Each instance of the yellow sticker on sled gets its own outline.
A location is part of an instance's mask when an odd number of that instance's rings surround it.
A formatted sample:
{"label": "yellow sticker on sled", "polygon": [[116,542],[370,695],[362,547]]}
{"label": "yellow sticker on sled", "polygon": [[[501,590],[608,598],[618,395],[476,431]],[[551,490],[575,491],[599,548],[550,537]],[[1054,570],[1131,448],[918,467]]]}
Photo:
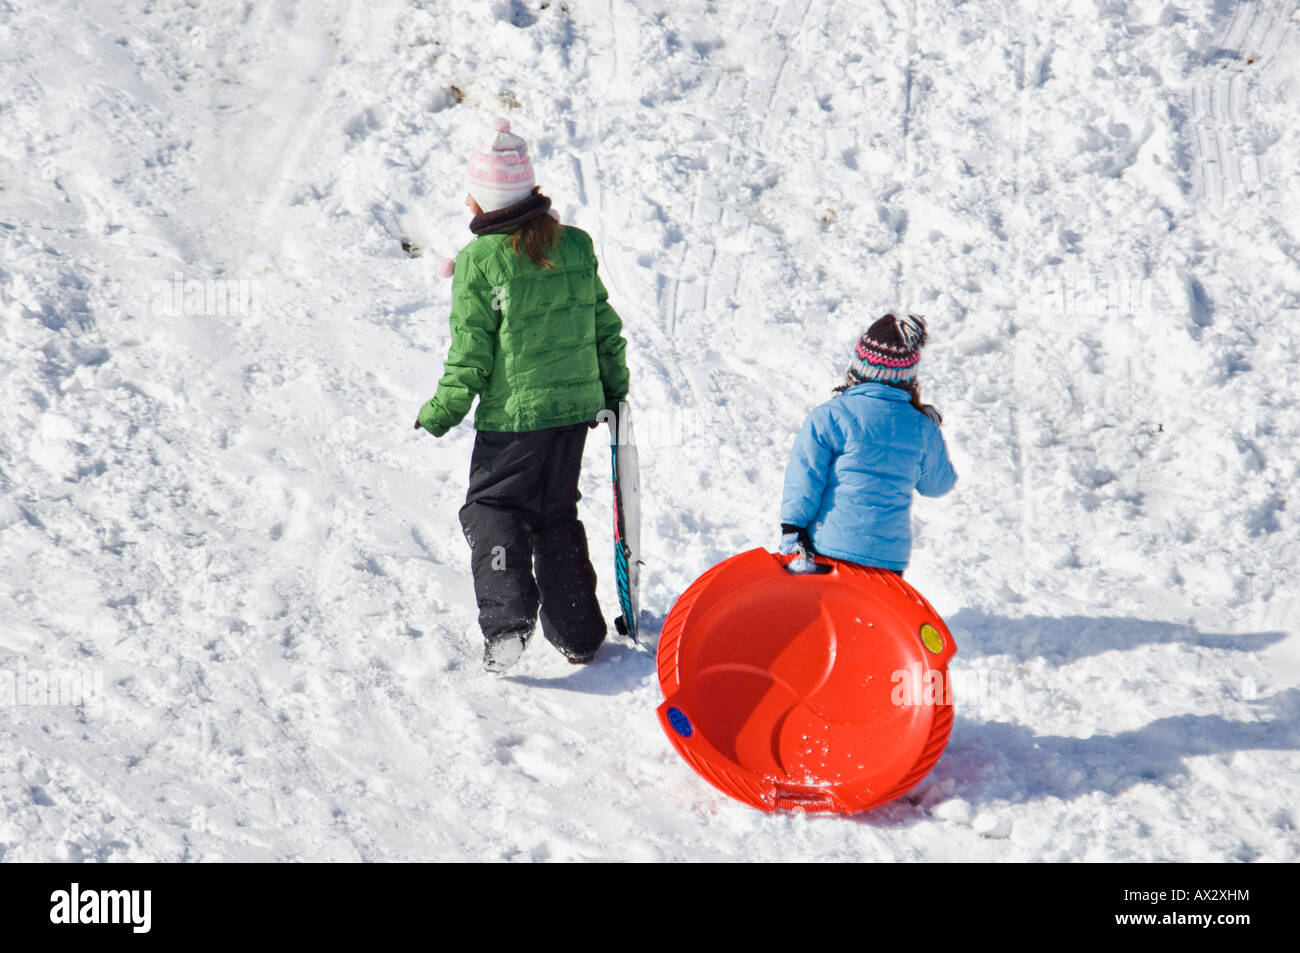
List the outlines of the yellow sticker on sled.
{"label": "yellow sticker on sled", "polygon": [[928,623],[921,625],[920,632],[921,640],[926,648],[933,654],[938,654],[942,652],[944,647],[943,638],[935,627]]}

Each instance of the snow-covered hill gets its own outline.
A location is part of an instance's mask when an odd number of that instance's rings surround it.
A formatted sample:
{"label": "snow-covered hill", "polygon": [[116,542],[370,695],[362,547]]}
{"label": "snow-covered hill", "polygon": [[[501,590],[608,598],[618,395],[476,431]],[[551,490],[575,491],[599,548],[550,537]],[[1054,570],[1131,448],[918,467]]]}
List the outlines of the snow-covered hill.
{"label": "snow-covered hill", "polygon": [[[1291,490],[1300,476],[1300,168],[1297,3],[1040,2],[495,0],[491,2],[12,2],[0,10],[0,854],[7,860],[486,859],[806,859],[1300,859],[1300,523]],[[508,115],[563,217],[596,235],[603,275],[626,325],[642,447],[647,627],[655,632],[676,596],[712,562],[775,538],[781,473],[798,422],[841,378],[849,345],[873,317],[898,306],[930,317],[924,394],[940,407],[962,482],[949,498],[918,503],[912,580],[946,616],[957,639],[958,717],[947,754],[912,796],[860,819],[760,815],[717,794],[677,759],[657,725],[653,651],[614,637],[595,665],[577,671],[539,642],[509,678],[483,675],[464,545],[457,524],[473,433],[467,425],[437,443],[410,426],[441,370],[450,287],[433,268],[468,239],[461,173],[478,121]],[[583,514],[597,554],[608,549],[607,453],[590,443]],[[45,679],[80,682],[85,704],[39,704]],[[610,569],[598,561],[606,609],[615,614]]]}

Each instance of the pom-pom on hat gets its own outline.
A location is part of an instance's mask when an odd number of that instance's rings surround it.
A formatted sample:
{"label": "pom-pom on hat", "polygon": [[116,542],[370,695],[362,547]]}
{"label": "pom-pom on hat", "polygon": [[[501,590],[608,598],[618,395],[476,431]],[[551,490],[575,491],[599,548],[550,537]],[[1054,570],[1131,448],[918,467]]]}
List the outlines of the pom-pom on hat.
{"label": "pom-pom on hat", "polygon": [[483,211],[490,212],[504,208],[528,196],[536,185],[534,173],[524,140],[511,132],[508,120],[498,117],[481,131],[476,146],[471,155],[466,175],[467,190]]}
{"label": "pom-pom on hat", "polygon": [[878,382],[907,388],[916,378],[923,348],[928,338],[924,317],[910,314],[902,317],[890,313],[874,322],[856,344],[844,387],[848,387],[867,382]]}

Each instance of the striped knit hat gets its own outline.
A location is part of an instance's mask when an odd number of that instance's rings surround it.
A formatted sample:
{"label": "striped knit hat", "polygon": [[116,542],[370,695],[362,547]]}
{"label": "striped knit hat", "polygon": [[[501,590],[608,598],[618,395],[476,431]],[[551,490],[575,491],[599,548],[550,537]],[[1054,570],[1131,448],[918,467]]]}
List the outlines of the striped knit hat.
{"label": "striped knit hat", "polygon": [[467,190],[483,211],[490,212],[504,208],[530,195],[536,184],[532,165],[523,139],[511,133],[508,120],[498,117],[480,133],[476,147],[471,155],[466,175]]}
{"label": "striped knit hat", "polygon": [[924,317],[910,314],[900,317],[890,313],[874,322],[856,344],[854,355],[841,390],[867,382],[878,382],[908,388],[916,378],[921,356],[921,350],[928,339]]}

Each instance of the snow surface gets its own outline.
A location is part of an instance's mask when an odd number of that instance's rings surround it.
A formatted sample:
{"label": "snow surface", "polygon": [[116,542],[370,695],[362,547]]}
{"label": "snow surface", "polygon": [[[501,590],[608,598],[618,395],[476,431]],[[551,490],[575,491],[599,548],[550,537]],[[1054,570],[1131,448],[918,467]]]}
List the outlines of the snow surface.
{"label": "snow surface", "polygon": [[[66,671],[84,679],[84,704],[38,704],[0,683],[0,856],[7,860],[1295,860],[1300,857],[1300,507],[1286,505],[1300,472],[1300,165],[1300,30],[1294,2],[651,2],[72,2],[11,0],[0,11],[0,666],[15,687]],[[958,641],[956,725],[945,757],[911,796],[861,818],[765,816],[715,793],[673,753],[653,714],[659,699],[652,650],[613,636],[593,666],[575,670],[539,638],[509,677],[482,674],[465,545],[457,525],[473,432],[464,425],[439,442],[410,429],[445,356],[450,286],[433,269],[468,239],[461,174],[477,121],[504,114],[530,142],[541,181],[564,218],[596,235],[603,274],[626,324],[643,468],[646,629],[656,632],[677,594],[715,560],[776,539],[781,472],[798,423],[842,376],[849,344],[871,319],[896,306],[930,316],[924,396],[939,406],[962,482],[947,499],[918,501],[912,580],[946,616]],[[606,447],[590,441],[583,504],[608,614],[614,615]],[[175,278],[212,290],[234,280],[231,300],[172,300]]]}

